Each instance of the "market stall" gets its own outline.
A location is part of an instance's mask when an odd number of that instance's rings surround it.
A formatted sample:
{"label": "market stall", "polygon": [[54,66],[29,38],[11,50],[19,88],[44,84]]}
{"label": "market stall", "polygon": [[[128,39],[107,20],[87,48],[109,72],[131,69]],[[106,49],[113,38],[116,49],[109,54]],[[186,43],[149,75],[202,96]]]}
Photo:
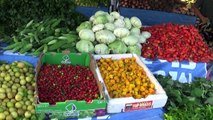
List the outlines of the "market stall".
{"label": "market stall", "polygon": [[[169,6],[170,2],[166,4],[166,1],[146,0],[142,1],[138,0],[132,2],[125,0],[115,1],[101,0],[89,2],[82,0],[70,1],[66,0],[58,1],[53,0],[41,2],[24,0],[20,9],[19,3],[11,1],[5,1],[0,5],[2,18],[0,26],[1,30],[0,38],[0,119],[5,120],[21,119],[42,120],[53,120],[57,119],[66,120],[80,119],[93,120],[105,119],[116,120],[141,120],[145,119],[150,120],[177,120],[190,118],[194,120],[204,119],[209,120],[213,118],[213,96],[212,69],[213,51],[204,41],[198,30],[194,26],[196,18],[190,8],[191,0],[186,4],[179,1],[171,1],[175,6]],[[156,1],[160,5],[153,5]],[[36,9],[39,5],[42,9]],[[39,16],[34,14],[31,13],[39,13]],[[30,7],[33,3],[35,7]]]}

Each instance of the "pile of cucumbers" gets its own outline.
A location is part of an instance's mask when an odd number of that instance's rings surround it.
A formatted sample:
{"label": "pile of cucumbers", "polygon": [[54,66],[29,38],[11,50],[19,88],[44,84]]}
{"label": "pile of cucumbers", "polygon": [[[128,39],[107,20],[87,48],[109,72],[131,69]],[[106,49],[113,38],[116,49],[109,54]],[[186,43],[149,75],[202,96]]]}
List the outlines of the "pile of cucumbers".
{"label": "pile of cucumbers", "polygon": [[61,27],[63,23],[61,19],[46,19],[45,21],[35,22],[32,20],[28,23],[22,27],[16,30],[16,35],[12,36],[12,40],[11,41],[7,47],[3,48],[4,50],[8,50],[12,52],[17,52],[21,54],[27,54],[31,55],[36,56],[40,55],[41,53],[52,52],[60,52],[67,49],[71,51],[71,52],[75,52],[76,51],[75,46],[77,40],[78,42],[78,35],[76,31],[72,31],[67,27]]}

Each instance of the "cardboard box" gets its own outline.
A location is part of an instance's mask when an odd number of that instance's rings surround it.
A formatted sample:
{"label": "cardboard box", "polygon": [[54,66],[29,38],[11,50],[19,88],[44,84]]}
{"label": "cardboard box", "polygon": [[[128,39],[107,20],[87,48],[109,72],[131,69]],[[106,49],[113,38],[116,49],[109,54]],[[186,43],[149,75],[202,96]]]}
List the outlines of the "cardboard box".
{"label": "cardboard box", "polygon": [[145,98],[137,99],[132,98],[134,97],[118,98],[111,98],[109,95],[100,72],[98,67],[96,67],[96,71],[100,81],[104,84],[104,89],[108,105],[107,106],[107,112],[110,113],[128,112],[129,111],[145,109],[158,108],[164,107],[166,103],[168,98],[163,88],[162,87],[153,75],[146,66],[140,59],[136,54],[116,54],[112,55],[94,55],[94,59],[97,60],[101,59],[102,58],[110,58],[115,59],[128,58],[135,57],[136,59],[136,61],[144,70],[152,83],[155,84],[156,94],[150,95]]}
{"label": "cardboard box", "polygon": [[[36,68],[36,80],[42,64],[48,63],[49,64],[69,64],[85,66],[89,66],[93,73],[97,81],[97,85],[99,86],[100,94],[101,94],[100,99],[93,100],[92,103],[87,103],[84,101],[69,100],[62,102],[57,102],[56,105],[49,105],[49,103],[44,103],[39,101],[39,97],[37,95],[36,100],[37,101],[35,109],[37,114],[39,118],[43,119],[46,118],[46,119],[53,118],[63,119],[70,118],[80,118],[98,116],[99,116],[101,111],[101,115],[105,115],[106,106],[106,102],[103,97],[102,92],[101,93],[103,87],[100,83],[96,74],[95,69],[95,64],[90,54],[82,53],[83,54],[69,53],[47,53],[42,55],[41,55],[37,65]],[[38,92],[37,87],[36,85],[36,90],[38,94]]]}

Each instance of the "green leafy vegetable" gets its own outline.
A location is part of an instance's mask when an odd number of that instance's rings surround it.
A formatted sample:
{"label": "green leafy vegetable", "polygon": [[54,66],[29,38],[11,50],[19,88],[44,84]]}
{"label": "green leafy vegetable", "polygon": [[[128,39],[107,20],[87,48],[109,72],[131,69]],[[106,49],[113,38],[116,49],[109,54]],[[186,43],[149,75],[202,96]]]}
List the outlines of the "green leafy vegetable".
{"label": "green leafy vegetable", "polygon": [[213,119],[213,96],[212,98],[213,90],[213,82],[205,79],[206,78],[195,78],[193,82],[189,84],[190,83],[181,83],[177,81],[172,80],[170,76],[166,77],[160,75],[156,75],[156,77],[166,92],[168,96],[168,101],[165,107],[166,112],[165,116],[165,120],[209,120]]}
{"label": "green leafy vegetable", "polygon": [[14,33],[16,29],[26,24],[31,20],[35,21],[33,22],[45,20],[47,18],[53,18],[62,19],[64,25],[69,27],[70,29],[74,30],[81,22],[86,20],[86,17],[81,14],[77,13],[75,10],[76,6],[73,0],[1,0],[0,7],[0,24],[3,31],[0,32],[0,33],[4,33],[9,36]]}
{"label": "green leafy vegetable", "polygon": [[109,47],[113,54],[122,54],[127,52],[127,48],[125,44],[121,41],[119,40],[114,41],[113,43],[109,44]]}
{"label": "green leafy vegetable", "polygon": [[94,45],[89,41],[85,40],[81,40],[77,42],[76,47],[78,51],[83,52],[89,53],[90,52],[94,52]]}

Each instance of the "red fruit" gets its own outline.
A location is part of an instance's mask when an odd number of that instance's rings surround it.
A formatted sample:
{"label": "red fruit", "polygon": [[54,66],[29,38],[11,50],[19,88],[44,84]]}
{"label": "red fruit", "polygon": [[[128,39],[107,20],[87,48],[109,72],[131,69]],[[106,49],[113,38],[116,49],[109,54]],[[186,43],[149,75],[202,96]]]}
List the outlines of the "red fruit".
{"label": "red fruit", "polygon": [[[71,65],[65,65],[63,64],[59,66],[57,65],[50,65],[46,64],[48,65],[43,65],[40,72],[39,73],[37,82],[38,86],[39,100],[42,102],[49,102],[50,104],[54,104],[58,102],[69,100],[88,100],[86,101],[90,102],[90,100],[98,98],[95,96],[99,93],[98,88],[96,82],[96,80],[93,75],[89,68],[80,66],[79,65],[75,66]],[[91,92],[94,91],[96,92]]]}
{"label": "red fruit", "polygon": [[154,60],[158,58],[170,61],[176,61],[176,60],[180,61],[184,60],[198,62],[208,62],[213,59],[213,55],[212,57],[213,52],[203,40],[197,29],[194,26],[190,25],[182,25],[172,24],[167,24],[157,25],[150,27],[148,27],[143,30],[148,31],[153,35],[149,38],[147,43],[142,45],[142,56]]}

